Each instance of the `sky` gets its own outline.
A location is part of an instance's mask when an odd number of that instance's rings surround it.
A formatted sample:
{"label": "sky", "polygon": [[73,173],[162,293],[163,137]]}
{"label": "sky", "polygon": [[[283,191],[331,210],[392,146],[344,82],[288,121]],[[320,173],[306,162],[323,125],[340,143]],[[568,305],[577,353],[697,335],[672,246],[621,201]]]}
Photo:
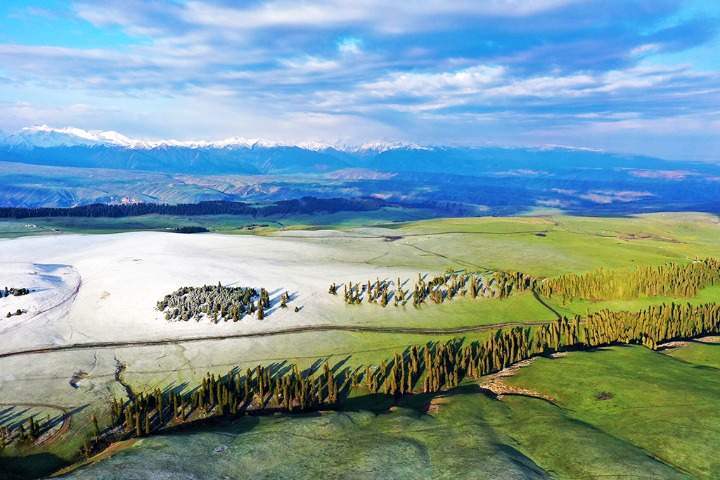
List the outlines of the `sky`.
{"label": "sky", "polygon": [[0,130],[11,131],[33,125],[71,126],[91,130],[114,130],[139,139],[216,140],[236,136],[274,140],[359,144],[373,140],[414,142],[422,145],[575,146],[677,159],[720,161],[720,2],[712,0],[421,0],[415,2],[344,0],[217,0],[213,1],[103,0],[5,0],[0,5]]}

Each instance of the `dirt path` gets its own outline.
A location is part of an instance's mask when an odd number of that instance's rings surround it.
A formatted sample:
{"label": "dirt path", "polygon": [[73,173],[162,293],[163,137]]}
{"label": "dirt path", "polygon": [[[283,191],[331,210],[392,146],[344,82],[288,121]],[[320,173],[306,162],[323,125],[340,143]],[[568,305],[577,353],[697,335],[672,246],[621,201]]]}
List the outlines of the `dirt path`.
{"label": "dirt path", "polygon": [[490,391],[499,396],[506,395],[520,395],[543,399],[555,403],[556,399],[546,395],[539,391],[531,389],[512,386],[505,383],[504,379],[515,375],[519,369],[529,365],[533,362],[534,358],[530,358],[516,363],[498,372],[487,377],[480,385],[480,387]]}
{"label": "dirt path", "polygon": [[34,443],[37,445],[52,443],[59,436],[68,430],[70,426],[72,416],[66,408],[59,405],[40,403],[0,403],[0,407],[32,407],[49,408],[59,410],[63,413],[61,427],[50,435],[44,434]]}
{"label": "dirt path", "polygon": [[336,331],[430,335],[450,335],[474,332],[489,331],[510,327],[523,326],[534,326],[552,323],[554,321],[532,321],[530,322],[510,322],[488,325],[461,327],[449,329],[436,329],[352,326],[346,325],[323,325],[296,327],[271,331],[232,334],[220,336],[202,336],[172,339],[163,339],[143,341],[93,342],[79,343],[42,348],[22,350],[0,353],[0,359],[23,355],[40,354],[71,350],[121,348],[166,345],[172,345],[195,342],[210,341],[218,341],[237,338],[253,338],[311,332]]}

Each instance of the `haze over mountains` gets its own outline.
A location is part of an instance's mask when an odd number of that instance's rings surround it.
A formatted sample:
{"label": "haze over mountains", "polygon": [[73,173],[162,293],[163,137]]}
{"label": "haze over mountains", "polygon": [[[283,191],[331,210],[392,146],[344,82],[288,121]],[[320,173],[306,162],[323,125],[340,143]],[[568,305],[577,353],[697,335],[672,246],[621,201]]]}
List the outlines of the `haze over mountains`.
{"label": "haze over mountains", "polygon": [[12,133],[0,132],[0,206],[70,206],[98,202],[151,202],[188,203],[210,200],[278,200],[305,196],[334,197],[374,196],[404,202],[433,202],[455,214],[512,214],[539,207],[559,208],[569,212],[607,214],[690,210],[716,212],[720,201],[720,166],[708,163],[671,161],[566,147],[522,148],[435,146],[378,142],[357,146],[328,145],[315,143],[291,144],[235,137],[217,142],[146,141],[131,139],[119,133],[39,126]]}

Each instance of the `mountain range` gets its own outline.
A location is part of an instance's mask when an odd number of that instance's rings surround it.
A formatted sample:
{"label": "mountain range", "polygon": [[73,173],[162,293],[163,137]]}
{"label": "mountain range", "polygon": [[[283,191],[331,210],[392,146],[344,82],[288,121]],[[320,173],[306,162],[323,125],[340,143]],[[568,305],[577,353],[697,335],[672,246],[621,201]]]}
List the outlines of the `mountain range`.
{"label": "mountain range", "polygon": [[538,208],[556,208],[575,213],[608,214],[688,210],[716,212],[720,203],[720,166],[712,163],[671,161],[655,158],[560,146],[521,148],[438,146],[377,142],[354,146],[307,143],[293,144],[235,137],[215,142],[146,141],[131,139],[117,132],[36,126],[13,133],[0,133],[0,206],[68,206],[95,203],[149,202],[184,203],[208,200],[278,200],[305,196],[332,197],[374,196],[395,201],[435,203],[453,207],[458,214],[511,214]]}

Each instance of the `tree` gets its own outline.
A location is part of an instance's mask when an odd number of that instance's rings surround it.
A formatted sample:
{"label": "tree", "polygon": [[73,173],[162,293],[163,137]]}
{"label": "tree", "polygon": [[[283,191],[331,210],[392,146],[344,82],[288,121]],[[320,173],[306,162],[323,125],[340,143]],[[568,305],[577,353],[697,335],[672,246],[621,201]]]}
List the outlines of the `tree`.
{"label": "tree", "polygon": [[96,416],[93,413],[91,416],[91,421],[93,425],[94,433],[95,439],[96,437],[96,441],[99,439],[100,435],[100,431]]}

